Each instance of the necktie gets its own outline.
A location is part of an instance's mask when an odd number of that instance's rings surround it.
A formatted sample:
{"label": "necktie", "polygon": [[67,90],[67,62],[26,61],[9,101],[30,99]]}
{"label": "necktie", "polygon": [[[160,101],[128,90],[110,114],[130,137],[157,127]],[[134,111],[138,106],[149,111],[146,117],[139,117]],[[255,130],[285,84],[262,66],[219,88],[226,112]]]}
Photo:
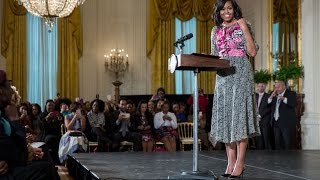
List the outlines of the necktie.
{"label": "necktie", "polygon": [[127,127],[127,121],[122,121],[121,123],[121,127],[120,131],[121,131],[123,137],[127,136],[126,135]]}
{"label": "necktie", "polygon": [[262,97],[264,95],[259,94],[258,103],[258,108],[259,108],[261,103]]}
{"label": "necktie", "polygon": [[275,113],[274,114],[274,118],[276,122],[279,118],[279,108],[281,101],[280,99],[277,99]]}

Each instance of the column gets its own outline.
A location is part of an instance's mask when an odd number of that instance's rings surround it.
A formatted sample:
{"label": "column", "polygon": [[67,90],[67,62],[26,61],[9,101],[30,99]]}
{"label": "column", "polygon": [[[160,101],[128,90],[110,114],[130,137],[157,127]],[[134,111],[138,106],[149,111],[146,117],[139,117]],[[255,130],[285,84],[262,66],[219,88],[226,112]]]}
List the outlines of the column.
{"label": "column", "polygon": [[319,20],[320,16],[319,14],[320,4],[320,0],[302,0],[302,26],[301,24],[302,32],[302,63],[305,69],[305,76],[303,82],[303,92],[305,95],[305,111],[303,116],[301,120],[301,127],[302,149],[315,150],[320,150],[320,80],[320,59],[319,61],[320,53],[320,43],[319,45],[320,37],[319,35],[320,33],[319,29],[320,25]]}

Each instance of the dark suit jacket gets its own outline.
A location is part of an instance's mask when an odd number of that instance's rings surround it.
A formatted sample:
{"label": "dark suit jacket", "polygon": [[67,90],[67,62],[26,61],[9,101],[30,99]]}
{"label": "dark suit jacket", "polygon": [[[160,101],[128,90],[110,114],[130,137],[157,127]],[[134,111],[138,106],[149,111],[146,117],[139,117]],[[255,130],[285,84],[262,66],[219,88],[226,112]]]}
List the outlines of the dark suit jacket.
{"label": "dark suit jacket", "polygon": [[[19,166],[25,166],[27,163],[27,154],[28,156],[25,131],[24,127],[22,127],[17,121],[13,122],[9,121],[11,128],[11,134],[12,135],[8,136],[1,131],[0,132],[0,161],[3,160],[7,162],[9,166],[9,169]],[[0,130],[4,128],[0,127]],[[0,126],[3,126],[2,125],[0,122]]]}
{"label": "dark suit jacket", "polygon": [[[116,123],[116,122],[119,116],[120,112],[120,110],[116,110],[118,111],[113,112],[113,114],[112,129],[113,133],[118,133],[120,131],[121,127],[121,121],[118,126]],[[133,116],[131,113],[130,118],[131,126],[128,127],[128,129],[130,132],[134,132],[136,131],[135,126],[135,124],[133,120]]]}
{"label": "dark suit jacket", "polygon": [[[296,103],[297,97],[296,92],[286,89],[286,90],[283,96],[287,98],[287,104],[286,104],[282,101],[280,102],[279,111],[279,116],[280,116],[278,120],[279,124],[279,127],[295,128],[297,120],[296,114],[295,110],[297,102]],[[277,97],[274,97],[271,103],[272,111],[271,115],[271,119],[273,119],[274,114],[276,106]]]}
{"label": "dark suit jacket", "polygon": [[[266,93],[264,93],[262,97],[258,111],[260,116],[261,116],[261,121],[259,123],[260,127],[265,127],[270,125],[271,123],[270,118],[271,120],[271,106],[268,105],[268,99],[270,96],[270,94]],[[257,92],[256,95],[256,102],[258,103],[259,94]]]}

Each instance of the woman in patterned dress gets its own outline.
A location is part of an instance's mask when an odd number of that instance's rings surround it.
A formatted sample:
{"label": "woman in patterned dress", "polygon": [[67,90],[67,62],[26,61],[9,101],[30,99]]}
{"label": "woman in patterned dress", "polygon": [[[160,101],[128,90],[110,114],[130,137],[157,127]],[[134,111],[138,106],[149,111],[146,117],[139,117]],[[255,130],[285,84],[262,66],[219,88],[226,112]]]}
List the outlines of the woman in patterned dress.
{"label": "woman in patterned dress", "polygon": [[235,0],[218,0],[215,6],[215,10],[213,15],[213,19],[216,25],[212,30],[211,39],[211,44],[212,54],[224,59],[229,60],[230,64],[233,68],[223,71],[217,72],[216,80],[216,84],[213,102],[211,131],[209,139],[214,145],[218,142],[225,142],[228,164],[225,173],[221,176],[232,178],[238,178],[242,176],[245,168],[244,164],[248,138],[259,135],[259,129],[256,120],[256,115],[253,77],[252,68],[248,58],[256,55],[258,47],[255,44],[251,27],[242,16],[241,10]]}

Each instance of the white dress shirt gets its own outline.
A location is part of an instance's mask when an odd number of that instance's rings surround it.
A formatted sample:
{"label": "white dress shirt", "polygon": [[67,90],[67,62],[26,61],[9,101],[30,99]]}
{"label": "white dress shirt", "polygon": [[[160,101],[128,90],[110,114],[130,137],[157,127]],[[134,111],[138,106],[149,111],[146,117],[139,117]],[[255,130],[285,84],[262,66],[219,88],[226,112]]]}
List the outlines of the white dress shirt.
{"label": "white dress shirt", "polygon": [[177,127],[177,121],[176,117],[174,113],[168,112],[166,115],[168,115],[172,119],[171,121],[167,120],[164,120],[163,117],[165,114],[161,111],[161,112],[156,113],[154,117],[154,125],[155,129],[158,129],[163,126],[173,127],[171,128],[176,129]]}

